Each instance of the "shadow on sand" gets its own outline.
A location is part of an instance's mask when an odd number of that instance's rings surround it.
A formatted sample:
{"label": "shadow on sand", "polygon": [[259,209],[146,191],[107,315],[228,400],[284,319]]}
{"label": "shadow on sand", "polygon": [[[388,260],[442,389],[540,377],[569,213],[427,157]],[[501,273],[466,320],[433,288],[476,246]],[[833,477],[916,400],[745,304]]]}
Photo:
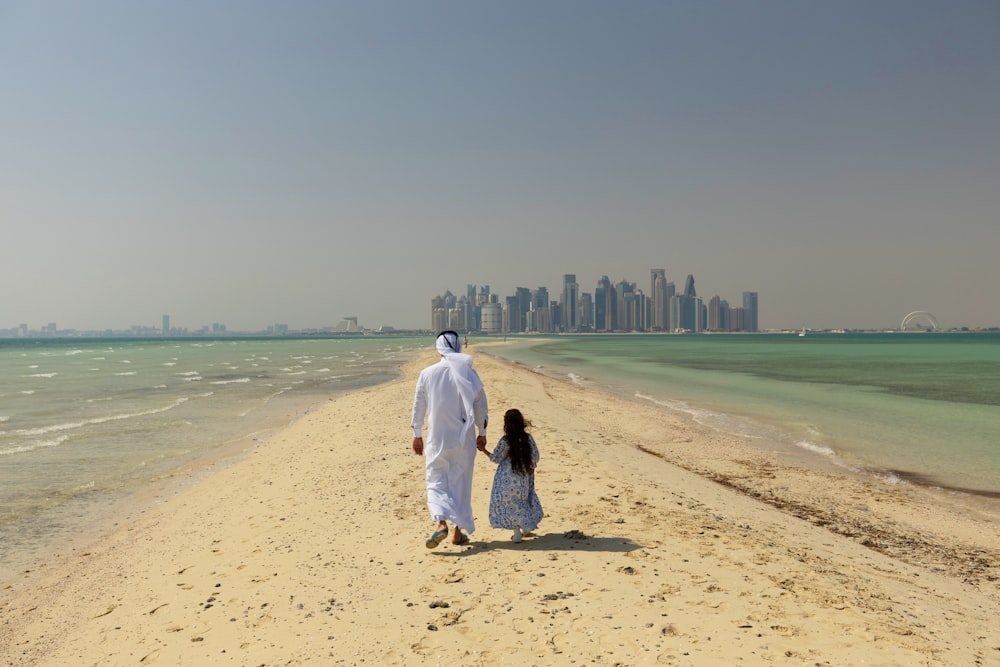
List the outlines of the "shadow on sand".
{"label": "shadow on sand", "polygon": [[479,541],[474,538],[470,545],[472,549],[464,549],[460,552],[450,551],[447,555],[463,557],[472,556],[481,551],[499,549],[530,552],[566,551],[627,553],[643,547],[628,538],[591,536],[575,530],[564,533],[550,533],[542,534],[536,533],[534,537],[527,537],[520,543],[511,542],[509,538]]}

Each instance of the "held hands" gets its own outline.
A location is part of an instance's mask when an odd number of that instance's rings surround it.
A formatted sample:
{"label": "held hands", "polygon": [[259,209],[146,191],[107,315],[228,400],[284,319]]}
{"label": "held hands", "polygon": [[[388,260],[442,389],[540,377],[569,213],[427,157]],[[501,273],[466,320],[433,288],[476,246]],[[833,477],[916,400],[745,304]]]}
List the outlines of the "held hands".
{"label": "held hands", "polygon": [[[417,455],[423,455],[423,451],[424,445],[422,437],[414,437],[412,443],[413,452]],[[489,454],[490,453],[486,450],[487,440],[485,436],[477,436],[476,441],[476,446],[479,451]]]}

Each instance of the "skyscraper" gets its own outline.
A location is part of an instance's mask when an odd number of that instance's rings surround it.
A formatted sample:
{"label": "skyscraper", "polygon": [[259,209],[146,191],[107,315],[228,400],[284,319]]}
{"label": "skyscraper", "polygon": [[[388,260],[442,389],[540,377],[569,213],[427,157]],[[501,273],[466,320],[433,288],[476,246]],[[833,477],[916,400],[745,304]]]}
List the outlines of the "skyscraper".
{"label": "skyscraper", "polygon": [[162,315],[162,335],[167,336],[170,332],[170,315]]}
{"label": "skyscraper", "polygon": [[593,297],[591,293],[584,292],[580,294],[579,325],[580,331],[592,332],[594,328],[594,308]]}
{"label": "skyscraper", "polygon": [[703,304],[697,297],[686,294],[672,296],[670,303],[672,327],[676,330],[695,332],[701,331],[704,327],[702,313]]}
{"label": "skyscraper", "polygon": [[664,331],[669,330],[669,297],[666,289],[667,283],[664,269],[651,269],[651,287],[650,294],[652,303],[651,324],[653,330]]}
{"label": "skyscraper", "polygon": [[617,325],[617,301],[614,288],[607,275],[602,275],[595,290],[595,301],[594,305],[595,315],[594,322],[596,332],[609,332],[614,331]]}
{"label": "skyscraper", "polygon": [[548,289],[545,287],[540,287],[532,292],[530,306],[531,310],[528,320],[528,330],[541,333],[550,333],[553,329],[550,314]]}
{"label": "skyscraper", "polygon": [[516,331],[522,332],[527,330],[528,319],[527,315],[531,308],[531,303],[532,297],[531,292],[528,288],[522,287],[516,287],[515,294],[517,302],[516,307],[518,311],[521,328]]}
{"label": "skyscraper", "polygon": [[482,322],[481,327],[482,331],[486,333],[499,333],[502,328],[502,318],[503,310],[501,305],[496,302],[482,304],[481,311]]}
{"label": "skyscraper", "polygon": [[431,303],[431,327],[432,331],[438,332],[448,328],[448,313],[445,304],[445,299],[439,295],[432,298]]}
{"label": "skyscraper", "polygon": [[693,275],[689,274],[686,279],[685,284],[683,295],[693,297],[697,296],[695,289],[695,281]]}
{"label": "skyscraper", "polygon": [[578,297],[579,287],[577,283],[575,274],[564,274],[563,281],[564,279],[561,309],[562,309],[562,326],[564,331],[577,331],[579,327],[578,306]]}
{"label": "skyscraper", "polygon": [[743,292],[743,330],[751,332],[758,332],[758,292]]}

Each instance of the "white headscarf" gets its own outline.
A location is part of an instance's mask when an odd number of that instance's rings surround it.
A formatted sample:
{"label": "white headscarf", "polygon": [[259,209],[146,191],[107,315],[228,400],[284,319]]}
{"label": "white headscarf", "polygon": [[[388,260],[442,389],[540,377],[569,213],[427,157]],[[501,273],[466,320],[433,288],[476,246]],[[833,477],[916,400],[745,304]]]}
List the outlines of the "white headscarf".
{"label": "white headscarf", "polygon": [[472,371],[472,357],[461,352],[462,347],[458,334],[452,331],[447,331],[439,334],[436,340],[436,348],[450,368],[457,385],[468,418],[466,423],[467,427],[473,427],[475,418],[474,411],[474,400],[483,389],[483,385],[477,374]]}
{"label": "white headscarf", "polygon": [[439,334],[436,340],[436,349],[442,356],[454,353],[461,353],[461,343],[457,333],[450,331],[446,331]]}

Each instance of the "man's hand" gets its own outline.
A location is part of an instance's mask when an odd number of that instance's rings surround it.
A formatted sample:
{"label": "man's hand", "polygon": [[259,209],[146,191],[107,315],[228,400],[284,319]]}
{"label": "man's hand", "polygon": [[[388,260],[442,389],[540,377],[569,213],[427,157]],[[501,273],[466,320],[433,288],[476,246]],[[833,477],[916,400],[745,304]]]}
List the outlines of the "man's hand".
{"label": "man's hand", "polygon": [[422,437],[414,437],[412,443],[412,449],[416,455],[423,455],[423,449],[424,445]]}

